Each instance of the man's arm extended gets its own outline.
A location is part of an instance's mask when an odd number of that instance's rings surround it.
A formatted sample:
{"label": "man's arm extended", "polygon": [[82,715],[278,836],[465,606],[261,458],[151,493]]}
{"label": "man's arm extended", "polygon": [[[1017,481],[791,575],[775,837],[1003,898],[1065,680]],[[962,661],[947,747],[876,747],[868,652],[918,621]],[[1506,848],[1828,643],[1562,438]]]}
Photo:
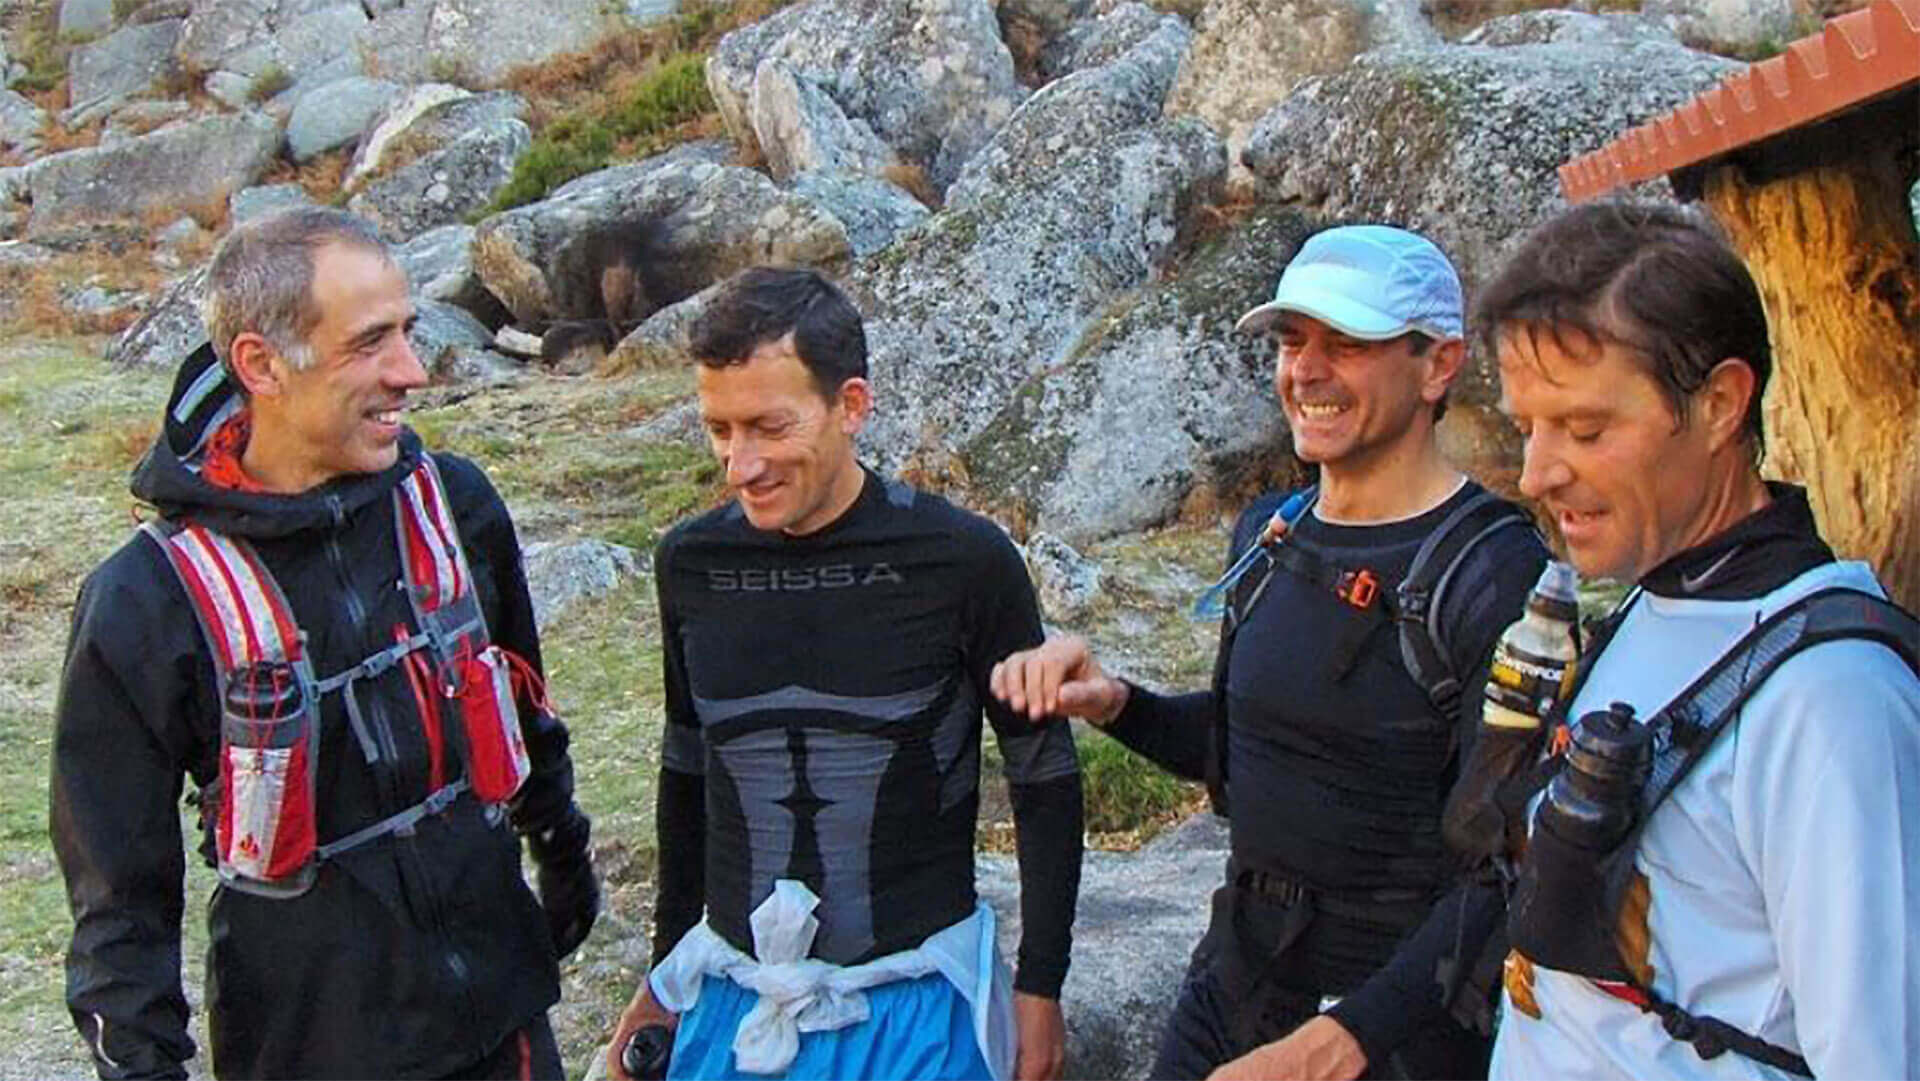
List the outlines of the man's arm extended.
{"label": "man's arm extended", "polygon": [[1014,983],[1021,1044],[1016,1072],[1020,1078],[1057,1078],[1064,1056],[1064,1035],[1057,1003],[1070,961],[1072,920],[1077,903],[1083,847],[1083,806],[1077,755],[1069,724],[1059,717],[1035,725],[994,699],[990,689],[992,665],[1013,651],[1038,644],[1042,635],[1037,603],[1024,566],[1013,544],[995,530],[987,542],[984,563],[969,594],[965,647],[969,678],[983,701],[1002,753],[1014,818],[1021,885],[1021,936]]}
{"label": "man's arm extended", "polygon": [[[94,576],[83,588],[77,605],[57,705],[50,783],[50,832],[66,885],[75,927],[66,963],[68,1008],[102,1078],[184,1078],[195,1047],[187,1032],[188,1008],[181,986],[182,882],[185,870],[178,805],[183,783],[182,755],[187,710],[214,710],[212,691],[190,685],[198,637],[138,642],[127,639],[126,628],[142,625],[140,605]],[[175,729],[148,724],[147,708],[170,710]],[[172,578],[157,558],[149,570],[156,580]],[[191,616],[181,629],[191,636]]]}

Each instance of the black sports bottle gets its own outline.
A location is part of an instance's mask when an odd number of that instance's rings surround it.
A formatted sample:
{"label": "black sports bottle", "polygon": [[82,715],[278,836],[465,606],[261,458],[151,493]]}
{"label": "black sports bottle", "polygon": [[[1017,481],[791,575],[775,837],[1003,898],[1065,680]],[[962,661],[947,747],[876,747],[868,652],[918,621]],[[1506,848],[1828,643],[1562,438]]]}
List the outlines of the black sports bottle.
{"label": "black sports bottle", "polygon": [[1596,854],[1611,851],[1634,824],[1640,792],[1648,777],[1651,764],[1650,731],[1635,720],[1633,707],[1616,701],[1605,710],[1588,713],[1579,720],[1566,755],[1566,767],[1550,783],[1536,819],[1536,829],[1546,829],[1570,845]]}
{"label": "black sports bottle", "polygon": [[621,1065],[627,1075],[637,1081],[660,1081],[665,1078],[672,1050],[673,1034],[665,1025],[653,1024],[636,1029],[621,1052]]}

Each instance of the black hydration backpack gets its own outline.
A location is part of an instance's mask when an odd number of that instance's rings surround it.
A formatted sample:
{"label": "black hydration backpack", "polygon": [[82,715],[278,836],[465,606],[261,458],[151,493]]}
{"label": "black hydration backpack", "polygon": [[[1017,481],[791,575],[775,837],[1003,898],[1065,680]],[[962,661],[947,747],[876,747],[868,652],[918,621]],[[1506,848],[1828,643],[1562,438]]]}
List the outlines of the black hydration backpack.
{"label": "black hydration backpack", "polygon": [[[1223,666],[1234,636],[1278,568],[1326,588],[1355,609],[1395,625],[1402,662],[1451,731],[1457,732],[1463,701],[1470,693],[1461,680],[1469,674],[1455,671],[1442,617],[1451,584],[1472,550],[1503,528],[1535,528],[1525,510],[1482,489],[1463,502],[1426,537],[1401,580],[1382,579],[1369,569],[1340,566],[1287,542],[1291,526],[1317,502],[1317,486],[1309,486],[1282,500],[1264,530],[1233,552],[1236,559],[1252,545],[1260,545],[1264,554],[1232,588],[1218,655]],[[1225,714],[1218,711],[1207,785],[1217,812],[1225,814]],[[1349,639],[1356,654],[1367,633]]]}

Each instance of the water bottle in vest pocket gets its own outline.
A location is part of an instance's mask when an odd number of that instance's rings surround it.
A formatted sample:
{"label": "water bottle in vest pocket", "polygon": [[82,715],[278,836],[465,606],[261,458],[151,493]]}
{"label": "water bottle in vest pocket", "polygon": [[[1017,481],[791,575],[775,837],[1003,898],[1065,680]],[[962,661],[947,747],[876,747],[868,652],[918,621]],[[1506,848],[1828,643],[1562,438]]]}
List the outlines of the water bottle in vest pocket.
{"label": "water bottle in vest pocket", "polygon": [[315,802],[317,732],[314,703],[295,666],[284,662],[256,662],[234,669],[225,680],[221,726],[220,777],[221,803],[216,824],[216,843],[220,873],[228,882],[240,877],[298,891],[311,881],[317,844]]}
{"label": "water bottle in vest pocket", "polygon": [[460,667],[457,689],[468,750],[468,781],[476,797],[488,803],[504,802],[513,796],[531,773],[531,765],[514,699],[509,655],[499,647],[490,644],[477,653],[464,652],[456,662]]}

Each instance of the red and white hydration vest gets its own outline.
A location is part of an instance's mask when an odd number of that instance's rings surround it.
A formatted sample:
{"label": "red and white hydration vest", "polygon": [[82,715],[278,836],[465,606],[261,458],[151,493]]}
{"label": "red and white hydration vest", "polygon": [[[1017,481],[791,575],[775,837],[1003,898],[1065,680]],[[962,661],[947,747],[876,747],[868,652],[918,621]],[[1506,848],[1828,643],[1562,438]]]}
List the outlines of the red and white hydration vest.
{"label": "red and white hydration vest", "polygon": [[[219,778],[215,787],[214,830],[218,872],[225,885],[272,897],[295,897],[313,885],[321,861],[390,833],[409,831],[468,791],[490,806],[511,798],[532,771],[512,691],[516,675],[538,703],[540,682],[525,661],[492,644],[437,468],[424,454],[420,465],[393,490],[396,534],[415,627],[394,626],[394,644],[337,673],[318,677],[284,593],[248,541],[188,522],[148,522],[141,529],[161,547],[188,595],[214,662],[221,704]],[[408,673],[429,751],[429,794],[420,803],[345,836],[321,844],[317,836],[316,783],[322,696],[340,693],[353,736],[369,766],[389,754],[361,711],[356,683],[377,677],[398,664]],[[464,776],[447,779],[446,748],[451,744],[464,758]]]}

